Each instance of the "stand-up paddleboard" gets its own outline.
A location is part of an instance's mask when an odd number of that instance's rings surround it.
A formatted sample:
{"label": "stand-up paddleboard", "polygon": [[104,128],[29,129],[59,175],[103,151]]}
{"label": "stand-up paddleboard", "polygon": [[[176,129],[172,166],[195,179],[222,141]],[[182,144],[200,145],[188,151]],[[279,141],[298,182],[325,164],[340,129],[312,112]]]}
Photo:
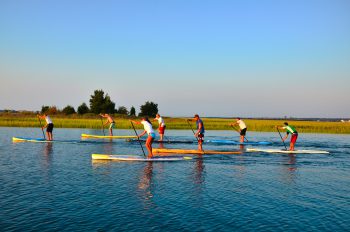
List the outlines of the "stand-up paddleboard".
{"label": "stand-up paddleboard", "polygon": [[206,142],[210,143],[221,144],[225,144],[242,145],[270,145],[271,143],[272,142],[264,141],[255,141],[257,142],[252,141],[246,142],[246,141],[242,143],[238,141],[230,140],[207,140]]}
{"label": "stand-up paddleboard", "polygon": [[82,141],[78,140],[52,140],[52,141],[41,138],[35,138],[17,137],[12,137],[12,141],[15,142],[26,142],[43,143],[79,143]]}
{"label": "stand-up paddleboard", "polygon": [[137,138],[137,136],[124,136],[120,135],[118,136],[102,135],[95,135],[85,134],[81,134],[81,137],[84,138],[91,138],[106,139],[106,138],[113,139],[124,139],[133,138]]}
{"label": "stand-up paddleboard", "polygon": [[190,160],[193,158],[191,157],[160,157],[146,158],[142,156],[128,155],[117,155],[99,154],[92,154],[92,159],[95,160],[106,160],[125,161],[133,161],[150,162],[175,161]]}
{"label": "stand-up paddleboard", "polygon": [[274,153],[278,153],[295,154],[329,154],[329,152],[328,151],[314,150],[294,150],[294,151],[279,149],[269,149],[251,148],[247,148],[246,151],[249,152],[259,152]]}
{"label": "stand-up paddleboard", "polygon": [[241,151],[221,151],[207,150],[203,151],[187,149],[167,149],[153,148],[152,151],[154,153],[169,153],[186,154],[241,154]]}
{"label": "stand-up paddleboard", "polygon": [[17,137],[12,137],[12,141],[15,142],[32,142],[47,143],[52,142],[54,141],[50,141],[42,138],[33,138]]}
{"label": "stand-up paddleboard", "polygon": [[[197,143],[197,141],[189,140],[164,140],[162,141],[154,140],[153,143],[165,143],[163,144],[168,143],[187,143],[191,144],[193,143]],[[127,142],[138,142],[138,140],[136,139],[126,139]],[[143,139],[143,140],[140,139],[141,142],[145,142],[146,140]]]}

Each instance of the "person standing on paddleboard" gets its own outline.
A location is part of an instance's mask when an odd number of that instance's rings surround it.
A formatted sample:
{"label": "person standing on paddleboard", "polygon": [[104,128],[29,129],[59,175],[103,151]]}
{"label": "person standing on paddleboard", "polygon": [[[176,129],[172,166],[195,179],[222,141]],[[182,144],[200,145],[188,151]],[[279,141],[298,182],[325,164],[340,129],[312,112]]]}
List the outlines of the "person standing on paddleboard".
{"label": "person standing on paddleboard", "polygon": [[156,118],[153,120],[157,120],[159,125],[158,130],[160,138],[158,141],[161,141],[159,142],[163,141],[164,134],[166,126],[164,121],[162,117],[161,118],[160,114],[156,114]]}
{"label": "person standing on paddleboard", "polygon": [[[197,138],[198,142],[198,150],[202,151],[203,150],[202,145],[203,143],[205,130],[203,122],[200,118],[198,114],[196,114],[194,115],[194,119],[196,122],[197,130],[195,134],[193,135]],[[192,121],[192,119],[188,119],[188,121]]]}
{"label": "person standing on paddleboard", "polygon": [[293,151],[294,151],[294,147],[298,137],[298,133],[294,126],[288,125],[288,122],[284,122],[284,125],[286,126],[280,127],[277,126],[277,128],[281,129],[285,129],[286,131],[286,136],[281,140],[285,141],[288,137],[289,134],[291,134],[290,149],[288,150]]}
{"label": "person standing on paddleboard", "polygon": [[137,137],[139,138],[146,134],[147,132],[148,136],[146,140],[146,144],[145,145],[148,151],[148,158],[153,158],[152,148],[152,144],[155,138],[155,133],[153,129],[152,124],[147,117],[143,117],[141,120],[141,122],[130,120],[132,122],[136,124],[142,124],[144,127],[144,131]]}
{"label": "person standing on paddleboard", "polygon": [[46,128],[47,140],[51,141],[53,140],[53,136],[52,132],[54,127],[54,125],[50,117],[48,117],[50,116],[46,114],[40,115],[38,114],[37,116],[42,119],[45,120],[46,124],[46,125],[42,127],[42,129]]}
{"label": "person standing on paddleboard", "polygon": [[240,119],[242,118],[237,117],[236,120],[236,122],[230,125],[233,127],[233,126],[238,125],[240,129],[239,134],[240,132],[240,143],[243,143],[244,142],[245,134],[246,136],[247,127],[244,121],[242,120]]}
{"label": "person standing on paddleboard", "polygon": [[113,132],[112,129],[115,128],[115,122],[113,118],[108,114],[100,114],[101,117],[106,118],[107,118],[106,122],[102,125],[106,125],[109,124],[109,132],[110,136],[113,136]]}

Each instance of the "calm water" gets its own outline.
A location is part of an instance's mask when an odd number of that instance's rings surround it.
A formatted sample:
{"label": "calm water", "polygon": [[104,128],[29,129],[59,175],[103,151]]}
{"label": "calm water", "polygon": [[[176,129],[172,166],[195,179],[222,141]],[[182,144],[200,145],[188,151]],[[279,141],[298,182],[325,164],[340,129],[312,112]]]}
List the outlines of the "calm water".
{"label": "calm water", "polygon": [[[76,140],[76,143],[12,143],[11,136],[41,137],[41,130],[32,128],[0,128],[0,227],[2,231],[170,231],[178,230],[191,231],[231,231],[235,230],[248,231],[316,231],[349,231],[350,225],[350,135],[328,135],[300,134],[297,148],[325,150],[331,151],[330,155],[284,155],[253,153],[247,153],[240,155],[213,155],[190,161],[149,163],[101,162],[92,162],[91,153],[142,154],[139,145],[121,140],[111,142],[107,140],[79,142],[81,133],[100,133],[100,131],[75,129],[55,129],[55,139]],[[273,145],[264,147],[283,148],[277,133],[250,133],[248,139],[258,141],[272,141]],[[206,139],[238,137],[233,131],[207,131]],[[191,131],[168,131],[168,138],[193,139]],[[196,144],[165,144],[165,147],[196,149]],[[205,145],[204,149],[239,149],[239,146]],[[118,129],[115,134],[133,135],[132,131]]]}

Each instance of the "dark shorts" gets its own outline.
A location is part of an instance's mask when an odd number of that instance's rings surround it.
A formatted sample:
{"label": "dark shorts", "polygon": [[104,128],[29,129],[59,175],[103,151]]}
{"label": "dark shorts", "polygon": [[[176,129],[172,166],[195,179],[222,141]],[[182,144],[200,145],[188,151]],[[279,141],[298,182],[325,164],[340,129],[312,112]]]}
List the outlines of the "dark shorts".
{"label": "dark shorts", "polygon": [[163,136],[166,126],[163,127],[159,127],[159,134],[162,134]]}
{"label": "dark shorts", "polygon": [[51,123],[47,125],[46,132],[52,133],[54,125],[54,124]]}
{"label": "dark shorts", "polygon": [[199,133],[197,138],[199,139],[197,140],[203,142],[204,138],[204,134],[200,133]]}
{"label": "dark shorts", "polygon": [[241,130],[240,133],[241,136],[245,136],[246,134],[247,128],[245,128]]}
{"label": "dark shorts", "polygon": [[292,134],[291,139],[291,143],[293,143],[294,144],[297,140],[298,134],[296,133],[297,134]]}

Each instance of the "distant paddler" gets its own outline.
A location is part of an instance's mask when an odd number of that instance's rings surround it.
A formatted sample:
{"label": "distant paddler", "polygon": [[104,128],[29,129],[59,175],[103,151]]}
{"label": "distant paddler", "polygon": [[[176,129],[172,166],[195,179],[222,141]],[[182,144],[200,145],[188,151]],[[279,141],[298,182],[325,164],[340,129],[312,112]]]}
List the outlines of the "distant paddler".
{"label": "distant paddler", "polygon": [[130,121],[136,124],[142,124],[144,127],[144,131],[140,134],[138,135],[138,139],[147,133],[148,137],[147,137],[145,145],[148,151],[148,158],[152,158],[153,157],[152,148],[152,144],[155,138],[155,133],[153,129],[152,124],[147,117],[144,117],[140,120],[142,121],[138,121],[130,120]]}
{"label": "distant paddler", "polygon": [[[200,118],[198,114],[195,114],[194,117],[194,121],[195,119],[197,131],[195,133],[192,128],[191,126],[191,128],[198,142],[198,149],[199,151],[203,151],[202,145],[203,143],[205,130],[203,122]],[[193,121],[193,119],[187,119],[187,121]]]}
{"label": "distant paddler", "polygon": [[298,137],[298,133],[294,126],[289,125],[288,122],[284,122],[284,125],[286,125],[281,127],[277,126],[275,127],[278,129],[285,129],[286,131],[286,136],[283,138],[282,139],[283,142],[287,139],[289,134],[291,134],[290,146],[289,150],[292,151],[294,151],[294,147]]}
{"label": "distant paddler", "polygon": [[45,127],[46,128],[47,140],[51,141],[53,140],[53,136],[52,132],[54,127],[54,125],[51,119],[48,115],[44,113],[43,115],[37,114],[39,115],[37,115],[39,119],[41,119],[45,120],[46,124],[42,127],[42,131]]}
{"label": "distant paddler", "polygon": [[155,120],[158,121],[158,126],[159,124],[158,130],[160,138],[158,141],[161,141],[159,142],[163,141],[165,129],[166,127],[164,120],[160,115],[160,114],[157,113],[155,119],[154,118],[154,122]]}
{"label": "distant paddler", "polygon": [[246,135],[247,127],[245,123],[241,118],[237,117],[236,120],[236,122],[231,124],[229,124],[233,127],[237,125],[239,126],[240,142],[241,143],[243,143]]}
{"label": "distant paddler", "polygon": [[106,118],[107,118],[106,122],[102,125],[106,125],[109,124],[109,135],[112,136],[113,136],[113,132],[112,129],[115,128],[115,123],[114,119],[108,114],[107,113],[103,114],[100,114],[101,117]]}

